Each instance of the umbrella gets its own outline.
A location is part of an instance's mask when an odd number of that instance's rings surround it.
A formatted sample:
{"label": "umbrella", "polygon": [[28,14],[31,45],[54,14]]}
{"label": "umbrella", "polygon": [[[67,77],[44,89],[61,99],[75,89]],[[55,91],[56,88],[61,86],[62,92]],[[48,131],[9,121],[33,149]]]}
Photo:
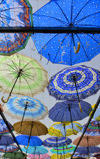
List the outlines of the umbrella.
{"label": "umbrella", "polygon": [[67,145],[67,148],[66,146],[60,147],[55,147],[50,150],[52,153],[55,153],[58,154],[56,153],[61,154],[65,154],[71,152],[73,152],[75,148],[75,146],[73,145]]}
{"label": "umbrella", "polygon": [[13,137],[12,137],[9,135],[0,135],[0,146],[3,145],[9,145],[14,143],[14,141]]}
{"label": "umbrella", "polygon": [[[100,143],[100,137],[96,136],[90,136],[84,135],[86,136],[83,136],[82,140],[80,142],[79,146],[87,147],[99,145]],[[78,145],[77,144],[80,138],[79,136],[78,138],[76,138],[73,142],[74,145]]]}
{"label": "umbrella", "polygon": [[35,136],[46,135],[48,132],[48,130],[46,126],[39,121],[23,121],[21,126],[21,122],[14,123],[13,127],[15,131],[15,132],[26,135]]}
{"label": "umbrella", "polygon": [[50,135],[60,137],[64,136],[65,137],[66,136],[75,135],[82,130],[82,125],[79,123],[75,121],[73,123],[73,129],[71,123],[72,122],[66,122],[60,123],[62,122],[56,122],[52,125],[49,127],[48,131]]}
{"label": "umbrella", "polygon": [[[75,152],[73,156],[73,158],[88,158],[88,154],[83,153],[79,152]],[[91,154],[90,155],[91,157]]]}
{"label": "umbrella", "polygon": [[48,154],[42,154],[38,155],[34,154],[36,155],[31,154],[30,153],[27,157],[31,159],[35,159],[33,158],[40,159],[50,159],[50,155]]}
{"label": "umbrella", "polygon": [[[100,121],[100,104],[99,104],[97,109],[96,109],[95,113],[93,117],[93,119]],[[96,104],[92,105],[93,111],[95,107],[95,105]],[[92,111],[90,114],[91,116]]]}
{"label": "umbrella", "polygon": [[54,107],[52,107],[49,111],[49,118],[54,121],[60,122],[71,121],[71,122],[74,121],[81,120],[88,116],[89,116],[91,110],[92,110],[91,106],[88,102],[82,101],[80,101],[81,106],[82,110],[81,114],[80,112],[79,105],[78,106],[78,101],[65,101],[63,102],[57,102]]}
{"label": "umbrella", "polygon": [[23,153],[23,154],[20,152],[10,152],[12,153],[8,152],[10,153],[6,153],[2,156],[5,158],[18,159],[24,159],[26,155]]}
{"label": "umbrella", "polygon": [[[62,35],[59,31],[59,33],[55,33],[51,34],[47,33],[48,34],[39,33],[35,33],[31,36],[33,41],[34,42],[38,52],[39,52],[41,56],[43,56],[53,63],[71,65],[78,63],[83,62],[89,61],[98,54],[100,53],[99,51],[100,47],[99,42],[100,44],[100,35],[98,34],[90,34],[70,33],[64,33],[64,31]],[[77,30],[82,27],[85,28],[89,28],[87,27],[93,28],[100,27],[99,18],[98,18],[100,14],[100,6],[98,1],[88,0],[78,1],[80,0],[71,0],[73,1],[65,0],[61,0],[57,1],[51,0],[51,1],[42,7],[33,14],[34,27],[37,27],[56,28],[59,30],[69,27],[69,30],[74,27],[77,27]]]}
{"label": "umbrella", "polygon": [[80,100],[85,98],[96,93],[100,88],[100,71],[97,70],[93,68],[85,66],[86,65],[81,65],[79,66],[69,67],[64,69],[52,76],[47,87],[50,95],[54,96],[56,99],[61,100],[78,100],[80,109],[81,109]]}
{"label": "umbrella", "polygon": [[[1,118],[0,121],[0,135],[4,134],[9,133],[9,131],[5,123]],[[10,127],[12,131],[13,129],[12,125],[8,122],[8,123]]]}
{"label": "umbrella", "polygon": [[43,141],[43,145],[49,147],[55,147],[62,146],[67,144],[67,145],[71,143],[73,141],[69,138],[66,139],[66,137],[51,137],[49,138],[48,138]]}
{"label": "umbrella", "polygon": [[20,136],[16,136],[16,140],[18,141],[19,145],[23,145],[27,146],[29,143],[29,146],[41,146],[42,145],[42,141],[39,137],[35,136],[23,135],[18,135]]}
{"label": "umbrella", "polygon": [[18,151],[18,147],[14,145],[0,145],[0,152],[4,152],[2,153],[7,152],[11,152]]}
{"label": "umbrella", "polygon": [[22,151],[26,153],[26,152],[30,154],[34,154],[35,155],[36,154],[41,155],[39,154],[44,154],[48,153],[48,151],[45,147],[41,146],[35,146],[37,147],[29,146],[28,149],[24,148],[22,148]]}
{"label": "umbrella", "polygon": [[58,154],[57,156],[57,154],[53,154],[51,157],[51,159],[61,159],[70,158],[72,156],[70,155],[72,154],[68,153],[63,155],[62,154]]}
{"label": "umbrella", "polygon": [[95,158],[100,159],[100,151],[96,153],[94,153],[93,157],[97,157]]}
{"label": "umbrella", "polygon": [[22,120],[22,121],[25,120],[39,120],[44,118],[48,113],[48,108],[42,104],[39,100],[26,96],[21,96],[23,97],[16,97],[10,98],[8,102],[5,104],[4,105],[3,110],[4,108],[4,112],[10,115],[10,117],[15,118],[19,120],[23,119]]}
{"label": "umbrella", "polygon": [[[85,132],[85,135],[98,136],[100,136],[100,121],[99,121],[94,120],[90,121],[89,125]],[[84,132],[85,127],[86,129],[87,124],[85,124],[84,126],[83,124],[82,132]]]}
{"label": "umbrella", "polygon": [[0,57],[0,71],[3,73],[0,73],[0,86],[2,87],[2,91],[5,93],[9,93],[9,95],[7,101],[4,101],[2,96],[2,101],[5,102],[7,102],[13,91],[14,94],[26,95],[31,96],[31,97],[40,92],[44,90],[48,83],[47,71],[34,59],[24,55],[19,54],[15,54],[9,57],[5,56],[6,57]]}
{"label": "umbrella", "polygon": [[100,151],[100,148],[96,146],[84,147],[79,146],[76,151],[77,152],[81,153],[79,154],[84,154],[95,153]]}
{"label": "umbrella", "polygon": [[[1,0],[0,2],[1,18],[0,23],[0,27],[9,27],[9,31],[11,27],[28,27],[32,26],[32,8],[30,4],[27,0]],[[7,55],[7,56],[15,53],[21,50],[22,49],[24,49],[27,43],[30,36],[30,34],[28,33],[0,33],[0,54],[3,55]]]}

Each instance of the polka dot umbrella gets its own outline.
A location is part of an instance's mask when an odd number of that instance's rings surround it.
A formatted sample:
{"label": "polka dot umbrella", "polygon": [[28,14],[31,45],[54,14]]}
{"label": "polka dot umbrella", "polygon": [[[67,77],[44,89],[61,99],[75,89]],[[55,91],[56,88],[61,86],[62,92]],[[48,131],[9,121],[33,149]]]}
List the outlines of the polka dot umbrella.
{"label": "polka dot umbrella", "polygon": [[[92,34],[76,33],[75,30],[71,33],[64,32],[64,28],[65,29],[69,27],[69,31],[74,27],[78,28],[76,29],[84,28],[85,31],[87,27],[94,28],[100,27],[99,17],[100,15],[100,7],[99,0],[93,1],[95,0],[71,0],[73,1],[67,0],[62,0],[56,1],[52,0],[46,4],[36,11],[33,15],[34,27],[40,27],[53,28],[57,30],[60,30],[59,32],[50,34],[50,33],[45,34],[41,33],[36,33],[32,34],[33,43],[34,42],[38,52],[40,53],[40,56],[43,56],[53,63],[68,65],[73,65],[77,63],[89,61],[94,57],[100,53],[100,34]],[[63,35],[60,31],[63,30]]]}

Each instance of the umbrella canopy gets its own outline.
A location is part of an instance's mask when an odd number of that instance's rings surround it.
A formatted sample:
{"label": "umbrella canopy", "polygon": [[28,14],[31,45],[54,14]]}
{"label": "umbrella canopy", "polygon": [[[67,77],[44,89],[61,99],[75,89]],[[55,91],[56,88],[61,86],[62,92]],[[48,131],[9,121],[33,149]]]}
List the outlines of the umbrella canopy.
{"label": "umbrella canopy", "polygon": [[53,136],[61,137],[64,136],[65,137],[66,136],[75,135],[82,130],[82,125],[79,123],[74,121],[73,124],[73,128],[71,122],[66,122],[62,123],[60,122],[56,122],[52,125],[50,127],[48,130],[49,134]]}
{"label": "umbrella canopy", "polygon": [[82,110],[82,112],[80,112],[79,105],[78,101],[63,101],[65,102],[60,102],[56,103],[54,107],[52,107],[49,111],[49,118],[54,121],[60,122],[71,121],[71,122],[74,121],[81,120],[86,117],[89,116],[91,110],[92,110],[91,106],[88,102],[82,101],[80,101],[81,106]]}
{"label": "umbrella canopy", "polygon": [[7,152],[11,152],[18,151],[18,147],[14,145],[3,145],[1,146],[0,144],[0,152],[4,152],[2,153]]}
{"label": "umbrella canopy", "polygon": [[[8,133],[9,133],[9,131],[5,123],[1,118],[0,120],[0,135],[2,135]],[[11,129],[12,131],[13,129],[12,125],[8,122],[9,126]]]}
{"label": "umbrella canopy", "polygon": [[57,154],[59,155],[55,154],[51,155],[51,159],[61,159],[70,158],[72,156],[70,155],[72,154],[68,153],[63,155],[61,154]]}
{"label": "umbrella canopy", "polygon": [[26,153],[32,154],[36,155],[35,154],[41,155],[39,154],[44,154],[48,153],[48,151],[45,147],[41,146],[38,146],[34,147],[30,146],[26,149],[27,148],[22,148],[22,151]]}
{"label": "umbrella canopy", "polygon": [[14,141],[13,137],[12,137],[9,135],[1,135],[0,138],[0,146],[3,145],[9,145],[14,143]]}
{"label": "umbrella canopy", "polygon": [[18,135],[20,136],[16,136],[16,140],[18,141],[19,145],[23,145],[27,146],[29,143],[29,146],[41,146],[42,145],[42,141],[39,137],[35,136],[23,135]]}
{"label": "umbrella canopy", "polygon": [[67,145],[67,148],[66,146],[60,147],[55,147],[50,150],[52,153],[61,154],[65,154],[71,152],[73,152],[75,148],[75,146],[71,145]]}
{"label": "umbrella canopy", "polygon": [[[0,27],[28,27],[32,26],[32,8],[28,0],[1,0],[0,2],[1,18]],[[30,36],[30,34],[28,33],[0,33],[0,54],[3,55],[7,55],[7,56],[15,53],[21,50],[22,49],[24,49],[27,43]]]}
{"label": "umbrella canopy", "polygon": [[100,148],[96,146],[85,147],[81,147],[79,146],[76,150],[76,152],[78,152],[82,154],[86,154],[95,153],[100,151]]}
{"label": "umbrella canopy", "polygon": [[[87,129],[86,129],[85,134],[85,135],[96,136],[100,136],[100,121],[93,120],[91,121],[90,122]],[[87,124],[85,124],[86,125],[83,125],[82,131],[83,133],[85,128],[86,128]]]}
{"label": "umbrella canopy", "polygon": [[18,133],[26,135],[35,136],[46,135],[48,132],[48,130],[46,126],[39,121],[23,121],[22,123],[20,122],[15,123],[13,126],[14,130]]}
{"label": "umbrella canopy", "polygon": [[8,152],[10,153],[6,153],[2,156],[5,158],[18,159],[24,159],[25,155],[26,156],[23,152],[23,154],[20,152],[10,152],[12,153]]}
{"label": "umbrella canopy", "polygon": [[[89,136],[85,135],[85,137],[84,135],[80,143],[79,142],[79,146],[87,147],[99,145],[100,143],[100,137],[96,136]],[[73,144],[76,145],[77,145],[77,144],[80,139],[80,137],[79,137],[73,141]]]}
{"label": "umbrella canopy", "polygon": [[39,100],[26,96],[21,96],[23,97],[16,97],[10,98],[8,102],[5,104],[4,105],[3,110],[4,108],[4,112],[10,115],[10,117],[15,118],[19,120],[39,120],[44,118],[48,113],[48,108],[42,104]]}
{"label": "umbrella canopy", "polygon": [[38,155],[29,154],[27,157],[31,159],[35,159],[33,158],[40,159],[50,159],[50,155],[46,154],[42,154]]}
{"label": "umbrella canopy", "polygon": [[96,157],[98,159],[100,158],[100,151],[96,153],[94,153],[93,157]]}
{"label": "umbrella canopy", "polygon": [[71,143],[73,141],[69,138],[66,139],[66,137],[51,137],[49,138],[48,138],[43,141],[43,145],[49,147],[54,147],[63,146],[67,144],[67,145]]}
{"label": "umbrella canopy", "polygon": [[[61,34],[60,31],[59,33],[55,33],[51,34],[47,33],[47,34],[34,33],[32,36],[33,42],[34,42],[38,52],[39,52],[41,56],[43,56],[53,63],[71,65],[78,63],[83,62],[89,61],[98,54],[100,53],[99,51],[100,47],[99,42],[100,35],[98,34],[93,35],[95,34],[65,33]],[[74,0],[71,1],[67,0],[62,0],[56,1],[52,0],[38,10],[33,14],[34,27],[45,27],[50,28],[54,27],[55,28],[57,27],[58,30],[62,30],[62,28],[67,28],[68,26],[70,30],[72,28],[74,27],[79,27],[77,28],[85,27],[83,28],[89,27],[93,28],[100,27],[99,18],[98,18],[100,14],[100,5],[98,5],[99,1],[89,0],[82,0],[84,1]]]}
{"label": "umbrella canopy", "polygon": [[[97,109],[96,109],[95,113],[93,117],[93,119],[100,121],[100,104],[99,104]],[[92,109],[94,110],[95,106],[95,105],[96,104],[92,105]],[[90,114],[91,116],[92,111]]]}
{"label": "umbrella canopy", "polygon": [[[5,93],[9,93],[9,98],[11,95],[13,91],[13,94],[27,95],[32,97],[33,96],[38,93],[44,90],[48,83],[47,71],[34,59],[24,55],[18,54],[16,54],[9,57],[0,57],[0,71],[3,73],[0,73],[0,86],[2,87],[2,91]],[[5,101],[3,99],[3,97],[2,100],[3,102],[7,102],[9,100]]]}
{"label": "umbrella canopy", "polygon": [[[88,154],[83,153],[79,152],[75,152],[73,156],[73,158],[86,158],[84,159],[88,158]],[[90,155],[91,157],[91,154]]]}
{"label": "umbrella canopy", "polygon": [[83,99],[91,95],[96,93],[100,88],[100,71],[97,70],[93,68],[88,67],[84,65],[79,65],[81,66],[68,67],[64,69],[52,76],[47,87],[50,95],[54,96],[56,99],[61,100],[77,100],[79,95],[80,100],[81,99]]}

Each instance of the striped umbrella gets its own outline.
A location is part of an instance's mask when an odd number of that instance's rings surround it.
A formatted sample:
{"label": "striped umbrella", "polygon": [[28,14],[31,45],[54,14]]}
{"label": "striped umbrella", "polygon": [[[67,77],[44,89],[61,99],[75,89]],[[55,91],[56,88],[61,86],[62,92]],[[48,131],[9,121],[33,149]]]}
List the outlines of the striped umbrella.
{"label": "striped umbrella", "polygon": [[0,152],[2,153],[7,152],[11,152],[18,151],[18,147],[14,145],[0,145]]}

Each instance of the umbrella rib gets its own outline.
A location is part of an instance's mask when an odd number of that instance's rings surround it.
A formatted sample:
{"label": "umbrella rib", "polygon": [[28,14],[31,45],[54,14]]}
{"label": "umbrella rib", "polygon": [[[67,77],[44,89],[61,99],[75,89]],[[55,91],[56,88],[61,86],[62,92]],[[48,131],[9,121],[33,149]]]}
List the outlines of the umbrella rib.
{"label": "umbrella rib", "polygon": [[84,5],[83,6],[77,14],[75,18],[73,19],[73,23],[74,23],[76,19],[83,9],[85,7],[86,7],[86,5],[92,0],[88,0],[90,1],[86,2],[86,4]]}
{"label": "umbrella rib", "polygon": [[[88,17],[89,17],[96,14],[100,13],[100,12],[95,12],[97,13],[93,13],[84,17],[83,18],[78,20],[79,21],[75,21],[74,25],[75,23],[75,25],[81,21],[87,18]],[[89,26],[89,25],[88,24],[88,26]]]}
{"label": "umbrella rib", "polygon": [[91,38],[99,44],[100,44],[100,42],[95,39],[95,38],[88,34],[86,35],[90,37],[91,37]]}
{"label": "umbrella rib", "polygon": [[59,8],[62,12],[68,23],[69,25],[69,21],[66,15],[63,11],[59,4],[55,1],[55,2],[58,6]]}

